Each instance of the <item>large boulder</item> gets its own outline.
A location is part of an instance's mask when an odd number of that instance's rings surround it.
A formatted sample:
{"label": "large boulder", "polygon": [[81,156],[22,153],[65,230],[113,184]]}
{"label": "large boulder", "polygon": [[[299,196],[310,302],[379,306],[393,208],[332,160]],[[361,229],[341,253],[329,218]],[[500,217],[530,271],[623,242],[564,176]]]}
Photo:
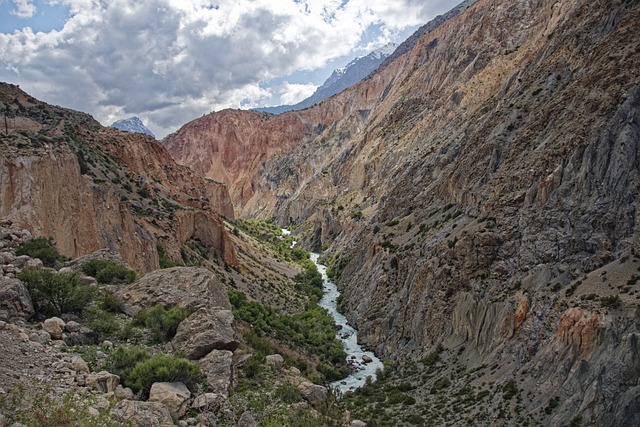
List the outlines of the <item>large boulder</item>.
{"label": "large boulder", "polygon": [[52,339],[56,340],[60,340],[63,338],[63,334],[65,326],[65,322],[61,319],[57,317],[47,318],[43,323],[43,330],[49,333]]}
{"label": "large boulder", "polygon": [[212,392],[227,399],[230,385],[232,381],[232,376],[233,352],[225,350],[213,350],[205,357],[199,361],[202,373],[204,374]]}
{"label": "large boulder", "polygon": [[25,320],[33,316],[34,310],[29,293],[21,281],[11,278],[0,276],[0,320],[5,321]]}
{"label": "large boulder", "polygon": [[307,381],[304,381],[298,385],[298,389],[300,392],[303,398],[313,405],[319,404],[326,400],[328,393],[327,388],[323,386],[317,385]]}
{"label": "large boulder", "polygon": [[204,307],[219,307],[230,311],[231,305],[224,284],[210,271],[204,268],[184,267],[176,267],[154,271],[147,274],[134,283],[127,286],[116,294],[129,305],[136,306],[149,307],[161,304],[166,307],[184,307],[194,310]]}
{"label": "large boulder", "polygon": [[170,411],[162,404],[158,402],[148,402],[128,400],[122,400],[113,408],[111,412],[115,419],[120,422],[125,423],[131,422],[133,425],[155,427],[175,427]]}
{"label": "large boulder", "polygon": [[201,308],[192,314],[186,319],[179,324],[175,335],[170,344],[172,349],[176,352],[184,354],[188,358],[194,360],[200,359],[208,354],[214,349],[234,351],[240,343],[235,339],[233,327],[233,315],[230,310]]}
{"label": "large boulder", "polygon": [[253,416],[249,411],[245,411],[240,418],[237,423],[236,427],[258,427],[258,425]]}
{"label": "large boulder", "polygon": [[157,382],[152,384],[148,400],[151,402],[157,402],[161,403],[173,413],[181,417],[184,416],[188,408],[188,399],[190,398],[191,394],[187,387],[181,382]]}

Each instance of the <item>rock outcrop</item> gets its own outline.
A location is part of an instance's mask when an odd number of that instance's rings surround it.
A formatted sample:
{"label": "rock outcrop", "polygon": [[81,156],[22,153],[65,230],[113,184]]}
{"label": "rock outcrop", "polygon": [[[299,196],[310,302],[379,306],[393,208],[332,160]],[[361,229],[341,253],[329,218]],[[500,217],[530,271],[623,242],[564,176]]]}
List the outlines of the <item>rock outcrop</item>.
{"label": "rock outcrop", "polygon": [[231,310],[200,308],[179,324],[175,335],[170,344],[173,351],[184,355],[188,358],[194,360],[200,359],[208,354],[213,350],[226,350],[233,351],[238,347],[239,343],[235,338],[235,333],[233,329],[233,322],[234,318]]}
{"label": "rock outcrop", "polygon": [[3,148],[0,158],[0,217],[28,230],[35,236],[53,237],[61,253],[73,258],[107,248],[119,254],[123,260],[138,271],[145,272],[158,268],[157,243],[162,244],[169,256],[179,260],[181,246],[190,239],[200,239],[201,243],[216,251],[228,263],[237,264],[234,248],[217,213],[230,218],[234,217],[226,186],[193,175],[188,169],[177,165],[162,146],[149,137],[102,127],[87,115],[42,103],[32,98],[15,86],[2,83],[0,87],[0,104],[6,116],[5,130],[0,137]]}

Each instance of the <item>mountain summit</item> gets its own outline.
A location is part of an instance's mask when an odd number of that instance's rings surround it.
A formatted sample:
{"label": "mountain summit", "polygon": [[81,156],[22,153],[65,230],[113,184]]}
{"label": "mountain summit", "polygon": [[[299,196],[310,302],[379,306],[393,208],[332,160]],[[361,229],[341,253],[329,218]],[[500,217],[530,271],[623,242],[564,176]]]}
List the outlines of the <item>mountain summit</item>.
{"label": "mountain summit", "polygon": [[152,131],[148,129],[138,117],[134,116],[129,118],[117,121],[111,124],[110,127],[129,132],[146,134],[156,138]]}
{"label": "mountain summit", "polygon": [[393,53],[397,46],[394,42],[388,44],[366,55],[355,58],[344,67],[334,70],[328,79],[309,97],[294,105],[286,105],[271,107],[258,108],[257,111],[279,114],[288,111],[293,111],[307,108],[327,98],[339,93],[361,81],[373,72]]}

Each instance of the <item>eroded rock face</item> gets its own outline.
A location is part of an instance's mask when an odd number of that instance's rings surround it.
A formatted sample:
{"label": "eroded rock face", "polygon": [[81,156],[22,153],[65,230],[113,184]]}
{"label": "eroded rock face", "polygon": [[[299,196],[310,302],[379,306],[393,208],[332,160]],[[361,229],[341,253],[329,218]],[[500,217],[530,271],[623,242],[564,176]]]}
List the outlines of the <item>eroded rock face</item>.
{"label": "eroded rock face", "polygon": [[171,341],[170,345],[174,351],[183,354],[188,358],[193,360],[197,360],[207,355],[213,350],[226,350],[233,351],[238,347],[239,343],[235,338],[235,333],[233,329],[233,315],[231,310],[201,308],[181,322],[178,327],[175,336]]}
{"label": "eroded rock face", "polygon": [[106,371],[101,371],[96,373],[92,373],[87,376],[86,383],[88,387],[98,391],[102,393],[107,393],[114,392],[120,381],[119,376],[110,373]]}
{"label": "eroded rock face", "polygon": [[183,307],[195,310],[205,307],[218,307],[223,309],[230,310],[231,306],[224,284],[210,271],[204,268],[182,267],[176,267],[150,272],[134,283],[126,286],[117,293],[127,304],[145,307],[149,307],[161,304],[166,307]]}
{"label": "eroded rock face", "polygon": [[[225,186],[196,176],[188,169],[177,165],[162,146],[150,138],[102,127],[87,115],[38,102],[13,85],[3,84],[0,88],[0,102],[13,117],[7,121],[7,143],[0,156],[0,218],[10,219],[17,226],[27,229],[35,236],[52,236],[62,254],[74,258],[106,248],[118,253],[125,262],[141,273],[159,268],[156,246],[159,240],[169,255],[179,260],[181,246],[189,239],[198,238],[231,264],[237,263],[235,251],[217,213],[233,219],[234,215]],[[46,124],[48,120],[58,120],[60,125],[53,128]],[[176,221],[180,215],[187,218],[194,217],[192,221]],[[50,212],[65,213],[54,216]],[[113,180],[106,177],[116,174]],[[159,208],[162,200],[164,210]]]}

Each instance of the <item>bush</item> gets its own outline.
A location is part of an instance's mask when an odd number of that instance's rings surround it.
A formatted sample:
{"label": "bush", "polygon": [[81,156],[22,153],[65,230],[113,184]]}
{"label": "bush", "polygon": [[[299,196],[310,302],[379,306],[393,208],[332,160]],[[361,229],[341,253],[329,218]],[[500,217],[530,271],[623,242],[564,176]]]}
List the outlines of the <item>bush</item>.
{"label": "bush", "polygon": [[64,256],[60,255],[54,243],[52,238],[39,237],[26,242],[16,249],[16,255],[20,256],[22,255],[26,255],[31,257],[40,259],[45,267],[55,267],[57,263],[67,260]]}
{"label": "bush", "polygon": [[121,377],[122,382],[124,383],[128,377],[132,369],[139,363],[149,358],[149,354],[147,350],[139,347],[134,347],[118,346],[108,357],[106,363],[106,369],[110,372]]}
{"label": "bush", "polygon": [[191,389],[203,379],[198,365],[184,358],[162,354],[159,354],[149,359],[137,363],[133,369],[128,374],[125,380],[125,384],[137,393],[141,393],[144,398],[148,398],[149,392],[153,383],[158,382],[181,382]]}
{"label": "bush", "polygon": [[286,383],[278,387],[275,391],[275,398],[279,399],[288,404],[292,404],[301,401],[302,397],[298,389],[294,385]]}
{"label": "bush", "polygon": [[91,307],[85,308],[82,314],[83,323],[92,330],[102,335],[104,340],[104,336],[110,337],[120,330],[120,326],[114,314],[103,310],[92,305]]}
{"label": "bush", "polygon": [[166,252],[166,249],[161,244],[157,244],[156,246],[159,259],[159,265],[161,269],[169,268],[177,266],[180,266],[181,264],[174,261],[169,258]]}
{"label": "bush", "polygon": [[605,308],[619,308],[622,302],[621,299],[618,295],[609,295],[611,296],[601,297],[600,300],[601,306]]}
{"label": "bush", "polygon": [[117,296],[110,292],[104,291],[100,297],[100,307],[101,309],[111,313],[124,313],[124,304]]}
{"label": "bush", "polygon": [[84,308],[95,299],[95,290],[88,285],[82,283],[75,274],[58,274],[51,271],[38,268],[26,268],[17,276],[25,285],[31,297],[34,309],[38,313],[49,317],[54,316],[58,316],[64,313],[81,314]]}
{"label": "bush", "polygon": [[108,284],[131,283],[136,279],[136,273],[123,265],[110,261],[98,259],[94,259],[89,261],[82,265],[82,271],[86,274],[95,278],[99,283]]}
{"label": "bush", "polygon": [[133,324],[137,326],[141,326],[149,329],[151,336],[151,341],[159,343],[171,340],[175,335],[179,324],[192,313],[187,308],[177,307],[167,310],[161,305],[157,305],[150,309],[146,309],[141,311],[134,317]]}

